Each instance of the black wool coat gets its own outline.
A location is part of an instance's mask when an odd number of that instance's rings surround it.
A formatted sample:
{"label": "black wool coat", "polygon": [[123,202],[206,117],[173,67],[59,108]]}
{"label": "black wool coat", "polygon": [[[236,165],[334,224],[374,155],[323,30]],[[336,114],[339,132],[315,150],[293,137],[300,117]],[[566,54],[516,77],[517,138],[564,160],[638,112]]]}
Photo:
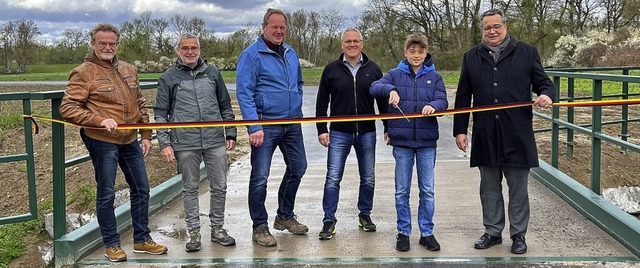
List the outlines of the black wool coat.
{"label": "black wool coat", "polygon": [[[536,48],[511,38],[509,43],[501,54],[499,59],[495,63],[487,48],[481,44],[471,49],[464,54],[460,77],[455,100],[455,109],[470,107],[473,100],[473,107],[514,103],[532,100],[532,92],[538,95],[547,95],[553,100],[557,91],[552,82],[544,71]],[[528,168],[538,166],[538,158],[532,123],[532,106],[480,112],[473,113],[473,128],[471,140],[471,153],[470,166],[507,167],[515,167]],[[454,114],[453,135],[466,134],[469,124],[469,114]]]}

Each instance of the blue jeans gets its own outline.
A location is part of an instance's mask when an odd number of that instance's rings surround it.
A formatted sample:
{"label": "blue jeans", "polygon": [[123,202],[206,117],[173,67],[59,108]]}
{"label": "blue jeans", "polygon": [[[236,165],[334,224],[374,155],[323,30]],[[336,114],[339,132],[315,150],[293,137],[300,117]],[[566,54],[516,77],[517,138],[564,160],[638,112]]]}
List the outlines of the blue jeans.
{"label": "blue jeans", "polygon": [[306,171],[307,165],[306,157],[301,126],[300,124],[292,125],[263,125],[264,137],[263,145],[257,147],[251,146],[251,171],[248,196],[249,210],[250,215],[253,222],[253,227],[267,226],[268,215],[265,207],[265,203],[267,192],[267,180],[269,176],[272,158],[277,146],[282,153],[286,165],[286,169],[278,191],[278,203],[277,216],[283,219],[291,219],[294,215],[294,208],[297,191],[302,177]]}
{"label": "blue jeans", "polygon": [[360,178],[359,195],[357,206],[361,214],[370,215],[373,206],[373,202],[375,182],[375,169],[374,171],[375,158],[376,132],[369,132],[362,134],[334,131],[330,131],[330,143],[328,148],[327,171],[326,179],[324,187],[323,204],[324,216],[323,221],[337,221],[335,215],[339,201],[340,183],[343,177],[346,160],[353,146],[355,150],[357,159]]}
{"label": "blue jeans", "polygon": [[94,167],[96,184],[96,213],[104,245],[108,247],[115,245],[120,245],[120,237],[117,231],[117,224],[114,209],[115,192],[114,188],[118,164],[119,165],[130,188],[131,216],[134,232],[133,237],[135,243],[151,240],[148,224],[149,194],[149,185],[142,151],[138,141],[128,144],[122,145],[96,140],[85,135],[83,130],[80,130],[81,137],[90,155]]}
{"label": "blue jeans", "polygon": [[413,148],[393,146],[393,155],[396,161],[395,170],[395,201],[397,216],[397,229],[399,233],[409,236],[412,230],[411,223],[412,216],[409,201],[414,162],[417,163],[417,169],[419,193],[418,220],[421,236],[428,236],[432,235],[434,226],[433,219],[435,209],[434,190],[434,171],[436,156],[436,148]]}

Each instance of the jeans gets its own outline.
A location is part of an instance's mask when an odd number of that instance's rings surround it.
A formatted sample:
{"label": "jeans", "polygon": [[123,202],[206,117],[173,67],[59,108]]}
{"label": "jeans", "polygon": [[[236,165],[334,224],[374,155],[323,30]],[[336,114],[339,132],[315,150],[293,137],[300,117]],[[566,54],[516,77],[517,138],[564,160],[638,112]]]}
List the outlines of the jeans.
{"label": "jeans", "polygon": [[117,167],[120,166],[130,190],[131,218],[134,232],[133,237],[135,243],[143,242],[151,239],[148,225],[149,193],[149,185],[142,151],[138,141],[123,145],[100,141],[89,137],[81,130],[81,137],[90,155],[94,167],[96,184],[96,213],[104,245],[108,247],[115,245],[120,245],[120,237],[117,231],[117,224],[114,211],[115,185]]}
{"label": "jeans", "polygon": [[410,236],[412,230],[411,223],[412,216],[409,202],[410,198],[410,192],[414,161],[417,165],[418,184],[419,190],[418,223],[422,237],[432,235],[434,226],[433,219],[435,209],[434,190],[434,171],[436,156],[436,148],[413,148],[393,146],[393,155],[396,161],[395,170],[395,201],[397,216],[397,229],[399,233]]}
{"label": "jeans", "polygon": [[265,203],[267,192],[267,180],[269,176],[272,158],[277,146],[282,153],[286,167],[285,172],[279,187],[277,216],[283,219],[291,219],[294,215],[294,208],[297,191],[302,177],[306,171],[307,165],[306,157],[301,127],[300,123],[291,125],[267,125],[263,126],[264,136],[263,144],[257,147],[252,145],[251,150],[251,171],[248,196],[249,211],[253,224],[253,229],[263,226],[267,226],[268,215],[265,207]]}
{"label": "jeans", "polygon": [[200,181],[200,163],[204,160],[209,187],[210,197],[209,210],[210,226],[214,229],[221,228],[224,224],[224,218],[227,187],[227,177],[228,161],[226,149],[223,143],[223,146],[208,149],[198,150],[176,151],[175,154],[182,177],[183,186],[182,191],[183,202],[185,214],[185,219],[187,230],[200,230],[200,211],[198,198]]}
{"label": "jeans", "polygon": [[322,221],[337,221],[335,215],[339,201],[340,183],[343,177],[346,159],[350,152],[352,145],[355,150],[357,159],[360,179],[359,194],[357,206],[361,214],[370,215],[373,206],[373,202],[375,182],[375,156],[376,132],[369,132],[362,134],[334,131],[330,131],[330,143],[328,148],[327,171],[326,179],[324,187],[323,202],[324,217]]}

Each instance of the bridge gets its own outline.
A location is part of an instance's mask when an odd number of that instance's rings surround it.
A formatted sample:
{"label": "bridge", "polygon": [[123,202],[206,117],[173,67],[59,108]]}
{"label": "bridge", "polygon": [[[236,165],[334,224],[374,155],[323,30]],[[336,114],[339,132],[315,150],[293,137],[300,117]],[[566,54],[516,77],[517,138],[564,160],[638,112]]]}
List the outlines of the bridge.
{"label": "bridge", "polygon": [[[522,255],[511,255],[508,229],[503,232],[504,243],[485,250],[473,249],[473,242],[484,232],[478,191],[479,177],[477,169],[469,167],[468,157],[458,150],[451,135],[451,117],[445,116],[439,118],[441,132],[436,165],[436,195],[435,234],[442,246],[442,251],[430,252],[418,244],[419,231],[411,235],[411,251],[398,253],[395,249],[395,217],[393,175],[394,162],[390,148],[383,143],[380,125],[376,153],[376,190],[372,217],[378,226],[378,232],[366,233],[358,230],[356,205],[358,189],[357,165],[353,154],[349,157],[341,190],[341,198],[337,214],[337,233],[333,239],[321,242],[317,237],[322,225],[322,195],[326,166],[326,149],[318,144],[314,124],[303,125],[307,157],[309,165],[300,187],[295,210],[299,220],[310,227],[309,234],[300,236],[270,229],[278,241],[278,247],[266,248],[251,242],[251,221],[248,214],[247,195],[250,166],[248,156],[230,165],[225,226],[238,242],[234,247],[223,247],[206,239],[209,235],[207,213],[209,195],[204,183],[200,193],[203,246],[201,251],[190,253],[183,251],[186,238],[180,193],[181,184],[179,175],[152,189],[150,226],[155,240],[170,247],[168,254],[157,256],[133,253],[128,203],[116,209],[124,249],[128,255],[128,261],[122,264],[126,267],[228,266],[237,267],[299,266],[410,267],[414,266],[463,267],[603,267],[629,267],[640,266],[640,229],[637,219],[606,202],[599,195],[599,188],[590,189],[579,184],[555,168],[553,156],[550,164],[541,160],[541,167],[532,170],[529,181],[531,220],[527,237],[529,251]],[[64,233],[64,226],[54,227],[56,266],[86,267],[111,264],[103,255],[103,250],[96,221],[70,233]],[[276,152],[268,187],[267,207],[272,224],[276,209],[277,189],[285,167],[280,154]],[[305,87],[304,113],[308,116],[314,114],[315,87]],[[572,127],[570,123],[559,119],[557,107],[553,110],[551,131]],[[558,71],[554,77],[555,84],[560,89],[561,77],[581,76],[585,74]],[[416,230],[417,186],[414,180],[411,202],[414,214],[413,222]],[[619,79],[634,83],[640,82],[638,77],[604,75],[608,79]],[[605,78],[593,74],[594,88]],[[63,166],[75,162],[61,157]],[[639,152],[637,145],[630,144],[630,150]],[[41,99],[55,99],[43,92]],[[595,135],[596,140],[614,140]],[[615,141],[626,146],[626,141]]]}

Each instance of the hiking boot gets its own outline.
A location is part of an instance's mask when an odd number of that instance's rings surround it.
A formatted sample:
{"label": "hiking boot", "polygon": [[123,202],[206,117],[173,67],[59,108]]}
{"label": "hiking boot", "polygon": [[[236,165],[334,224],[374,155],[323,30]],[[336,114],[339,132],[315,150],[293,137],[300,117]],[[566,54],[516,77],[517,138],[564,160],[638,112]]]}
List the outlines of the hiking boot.
{"label": "hiking boot", "polygon": [[323,227],[320,233],[319,234],[319,239],[322,240],[327,240],[331,239],[336,232],[335,227],[335,222],[333,221],[326,221],[323,223]]}
{"label": "hiking boot", "polygon": [[359,219],[359,227],[366,232],[375,232],[377,227],[376,226],[372,221],[370,215],[365,215],[361,213],[358,215]]}
{"label": "hiking boot", "polygon": [[430,235],[432,236],[421,237],[419,241],[419,244],[425,246],[427,250],[432,251],[436,251],[440,250],[440,245],[436,239],[434,235]]}
{"label": "hiking boot", "polygon": [[149,254],[158,255],[165,254],[168,250],[166,246],[158,244],[151,239],[148,240],[143,242],[138,243],[134,243],[134,253],[145,253]]}
{"label": "hiking boot", "polygon": [[399,233],[397,236],[396,250],[399,251],[409,251],[410,249],[410,243],[409,236]]}
{"label": "hiking boot", "polygon": [[298,222],[295,216],[289,219],[283,219],[278,216],[276,216],[276,218],[274,222],[274,228],[278,230],[287,230],[294,234],[301,235],[306,234],[308,231],[308,227],[305,225]]}
{"label": "hiking boot", "polygon": [[231,246],[236,244],[236,242],[234,238],[228,235],[227,231],[223,228],[217,228],[211,230],[211,240],[212,242],[216,242],[223,246]]}
{"label": "hiking boot", "polygon": [[118,262],[125,261],[127,260],[127,256],[123,249],[122,249],[120,245],[114,245],[109,247],[105,247],[105,252],[104,256],[109,260],[113,262]]}
{"label": "hiking boot", "polygon": [[186,244],[185,247],[185,251],[188,252],[192,252],[199,251],[201,248],[201,236],[199,232],[195,230],[191,230],[193,231],[189,231],[188,236],[189,234],[189,240]]}
{"label": "hiking boot", "polygon": [[271,235],[269,231],[268,226],[261,226],[254,229],[252,237],[252,240],[262,246],[269,247],[275,246],[277,245],[277,241],[274,236]]}

